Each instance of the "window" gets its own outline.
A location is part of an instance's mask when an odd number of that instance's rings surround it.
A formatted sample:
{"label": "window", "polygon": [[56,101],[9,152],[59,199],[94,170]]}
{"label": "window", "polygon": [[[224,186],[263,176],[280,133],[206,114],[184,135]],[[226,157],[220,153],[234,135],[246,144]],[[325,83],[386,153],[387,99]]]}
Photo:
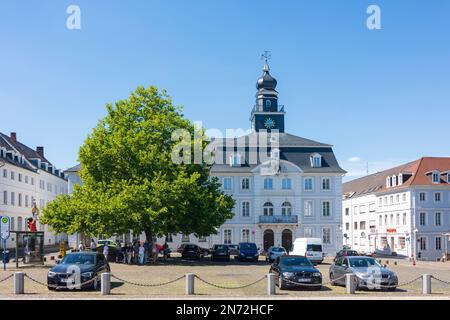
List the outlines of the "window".
{"label": "window", "polygon": [[248,201],[243,201],[242,204],[242,216],[245,217],[249,217],[250,215],[250,202]]}
{"label": "window", "polygon": [[392,213],[390,216],[390,226],[393,226],[394,224],[394,216]]}
{"label": "window", "polygon": [[322,206],[322,215],[325,217],[329,217],[331,213],[331,205],[330,201],[323,201]]}
{"label": "window", "polygon": [[272,150],[271,151],[271,159],[274,160],[280,160],[280,150],[276,148]]}
{"label": "window", "polygon": [[319,168],[322,167],[322,156],[319,154],[313,154],[311,157],[311,166],[315,168]]}
{"label": "window", "polygon": [[367,209],[366,205],[360,205],[359,210],[360,214],[365,214]]}
{"label": "window", "polygon": [[242,232],[242,242],[250,242],[250,230],[248,229],[243,229]]}
{"label": "window", "polygon": [[436,237],[435,240],[435,246],[436,250],[440,251],[441,249],[442,251],[442,241],[441,237]]}
{"label": "window", "polygon": [[382,206],[383,202],[382,204],[383,199],[381,198],[379,198],[379,206]]}
{"label": "window", "polygon": [[322,231],[322,242],[325,244],[331,244],[331,229],[329,228],[323,228]]}
{"label": "window", "polygon": [[361,221],[360,224],[360,230],[365,230],[366,228],[366,222],[365,221]]}
{"label": "window", "polygon": [[437,192],[434,194],[435,203],[436,202],[440,202],[441,200],[441,193]]}
{"label": "window", "polygon": [[404,250],[406,247],[406,238],[404,237],[399,237],[398,240],[398,245],[400,249]]}
{"label": "window", "polygon": [[394,201],[394,198],[391,194],[390,199],[390,204],[392,205]]}
{"label": "window", "polygon": [[241,181],[241,189],[244,190],[249,190],[250,188],[250,179],[248,178],[243,178]]}
{"label": "window", "polygon": [[420,192],[419,195],[419,200],[422,202],[426,201],[426,193],[424,192]]}
{"label": "window", "polygon": [[273,204],[270,202],[266,202],[263,207],[263,212],[264,216],[273,216]]}
{"label": "window", "polygon": [[10,176],[11,180],[15,180],[15,172],[11,171]]}
{"label": "window", "polygon": [[330,178],[323,178],[322,181],[322,190],[331,190],[331,185]]}
{"label": "window", "polygon": [[402,196],[402,201],[405,202],[407,201],[407,195],[404,193]]}
{"label": "window", "polygon": [[190,236],[188,235],[182,234],[181,241],[182,242],[186,243],[189,242],[190,242]]}
{"label": "window", "polygon": [[3,194],[3,204],[6,205],[8,204],[8,198],[7,198],[8,196],[7,191],[4,191]]}
{"label": "window", "polygon": [[386,180],[386,187],[389,188],[391,187],[391,177],[387,177]]}
{"label": "window", "polygon": [[7,178],[7,169],[3,169],[3,177],[6,178]]}
{"label": "window", "polygon": [[31,177],[31,185],[35,186],[34,185],[34,179],[35,178]]}
{"label": "window", "polygon": [[25,176],[25,183],[28,184],[29,182],[29,177],[27,176]]}
{"label": "window", "polygon": [[447,182],[450,183],[450,172],[448,173],[447,174]]}
{"label": "window", "polygon": [[231,166],[240,166],[241,164],[241,156],[239,154],[235,154],[230,157],[230,162]]}
{"label": "window", "polygon": [[312,191],[313,189],[313,179],[311,178],[305,178],[304,181],[304,189],[307,191]]}
{"label": "window", "polygon": [[265,178],[267,179],[264,179],[264,189],[267,190],[272,190],[273,188],[273,179],[269,178]]}
{"label": "window", "polygon": [[433,172],[432,175],[432,182],[435,183],[440,183],[440,173],[438,172]]}
{"label": "window", "polygon": [[394,188],[397,184],[397,176],[393,175],[395,176],[392,176],[392,185]]}
{"label": "window", "polygon": [[223,232],[224,244],[232,244],[232,230],[230,229],[225,229]]}
{"label": "window", "polygon": [[403,225],[407,225],[407,214],[405,213],[403,213]]}
{"label": "window", "polygon": [[384,205],[386,206],[388,204],[388,200],[387,196],[385,197],[384,198]]}
{"label": "window", "polygon": [[20,206],[21,208],[22,204],[22,195],[20,192],[18,195],[18,206]]}
{"label": "window", "polygon": [[375,212],[376,210],[376,205],[375,203],[371,203],[370,205],[369,203],[369,212]]}
{"label": "window", "polygon": [[270,108],[271,106],[271,100],[265,100],[265,102],[266,108]]}
{"label": "window", "polygon": [[292,207],[290,203],[288,202],[284,202],[282,205],[282,215],[285,216],[291,216],[292,211]]}
{"label": "window", "polygon": [[350,225],[351,224],[347,222],[345,225],[345,230],[348,231],[349,231]]}
{"label": "window", "polygon": [[10,204],[14,206],[15,204],[15,193],[13,192],[11,192],[11,199]]}
{"label": "window", "polygon": [[381,214],[379,217],[379,226],[381,227],[383,224],[383,220]]}
{"label": "window", "polygon": [[420,246],[420,250],[422,251],[426,251],[427,249],[426,242],[426,238],[424,237],[420,237],[419,240]]}
{"label": "window", "polygon": [[231,190],[232,188],[232,178],[224,178],[223,181],[223,186],[224,190]]}
{"label": "window", "polygon": [[402,185],[403,183],[403,174],[399,174],[398,179],[398,185]]}
{"label": "window", "polygon": [[17,220],[18,224],[17,227],[17,231],[25,231],[22,229],[23,225],[23,219],[22,217],[18,217]]}
{"label": "window", "polygon": [[312,228],[306,227],[304,229],[304,237],[309,238],[313,237],[313,233]]}
{"label": "window", "polygon": [[345,208],[345,215],[348,216],[349,216],[349,208]]}
{"label": "window", "polygon": [[21,182],[22,182],[22,175],[20,172],[18,175],[18,181]]}
{"label": "window", "polygon": [[436,212],[435,215],[435,225],[437,226],[441,226],[441,212]]}
{"label": "window", "polygon": [[358,223],[356,222],[354,222],[354,230],[357,230],[358,228]]}
{"label": "window", "polygon": [[396,217],[396,225],[399,226],[400,224],[400,214],[397,214]]}
{"label": "window", "polygon": [[387,226],[388,226],[388,215],[385,215],[384,218],[384,225]]}
{"label": "window", "polygon": [[400,201],[400,196],[398,193],[396,196],[396,203],[399,203]]}
{"label": "window", "polygon": [[284,178],[282,181],[282,189],[285,190],[290,190],[292,187],[292,180],[289,178]]}
{"label": "window", "polygon": [[426,214],[425,212],[421,212],[419,215],[419,222],[421,226],[425,226],[426,224]]}
{"label": "window", "polygon": [[307,217],[311,217],[313,214],[313,201],[311,200],[306,200],[304,203],[304,215]]}

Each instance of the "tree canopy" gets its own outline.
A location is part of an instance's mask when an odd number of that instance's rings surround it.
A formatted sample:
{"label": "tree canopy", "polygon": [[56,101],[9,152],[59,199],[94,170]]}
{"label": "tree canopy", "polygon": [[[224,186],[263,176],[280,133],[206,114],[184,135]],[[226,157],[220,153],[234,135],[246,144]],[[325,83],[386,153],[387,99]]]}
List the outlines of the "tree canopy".
{"label": "tree canopy", "polygon": [[127,98],[106,106],[107,114],[93,130],[79,150],[80,174],[83,184],[75,187],[72,195],[60,195],[44,208],[41,222],[49,225],[54,231],[72,234],[78,232],[93,236],[100,235],[109,236],[126,233],[130,230],[135,234],[145,233],[148,241],[152,241],[154,236],[172,233],[196,234],[201,237],[216,233],[216,229],[232,216],[233,199],[222,192],[218,180],[209,176],[210,166],[206,163],[173,163],[172,152],[179,142],[172,138],[174,131],[182,129],[190,134],[190,149],[181,151],[184,157],[191,157],[191,150],[197,142],[203,150],[207,144],[203,130],[199,138],[194,135],[195,126],[181,114],[181,109],[172,105],[171,99],[165,91],[160,92],[156,87],[140,87]]}

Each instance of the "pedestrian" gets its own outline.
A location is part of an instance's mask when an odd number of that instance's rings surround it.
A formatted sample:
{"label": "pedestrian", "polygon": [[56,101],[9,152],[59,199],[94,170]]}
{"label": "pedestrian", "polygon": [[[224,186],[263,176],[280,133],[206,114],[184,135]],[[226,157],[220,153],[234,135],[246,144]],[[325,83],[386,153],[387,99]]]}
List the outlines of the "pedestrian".
{"label": "pedestrian", "polygon": [[139,248],[139,262],[142,266],[144,264],[145,254],[145,248],[143,244],[141,244]]}
{"label": "pedestrian", "polygon": [[103,248],[103,254],[105,257],[106,261],[108,261],[109,249],[108,245],[105,244]]}
{"label": "pedestrian", "polygon": [[156,243],[152,245],[152,259],[154,264],[156,264],[157,259],[159,254],[159,249]]}
{"label": "pedestrian", "polygon": [[165,261],[168,257],[169,251],[169,247],[167,242],[165,242],[163,246],[163,257]]}
{"label": "pedestrian", "polygon": [[97,247],[96,242],[95,243],[94,239],[92,239],[90,245],[91,252],[92,251],[96,251]]}
{"label": "pedestrian", "polygon": [[85,250],[85,249],[84,245],[82,241],[80,241],[80,245],[79,243],[78,249],[80,252]]}

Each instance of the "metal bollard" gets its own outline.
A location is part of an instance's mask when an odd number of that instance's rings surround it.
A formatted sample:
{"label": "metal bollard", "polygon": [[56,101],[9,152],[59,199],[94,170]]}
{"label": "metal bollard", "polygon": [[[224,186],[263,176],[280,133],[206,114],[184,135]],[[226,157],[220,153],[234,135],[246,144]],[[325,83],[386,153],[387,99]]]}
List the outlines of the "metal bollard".
{"label": "metal bollard", "polygon": [[271,273],[270,272],[267,276],[267,293],[270,297],[270,295],[275,295],[276,293],[275,278],[276,278],[275,274]]}
{"label": "metal bollard", "polygon": [[354,274],[350,273],[348,274],[346,274],[346,293],[349,294],[355,294],[356,288],[356,277]]}
{"label": "metal bollard", "polygon": [[424,274],[422,277],[422,294],[430,294],[432,293],[431,282],[431,275],[427,274]]}
{"label": "metal bollard", "polygon": [[24,294],[24,279],[25,273],[21,272],[17,272],[15,273],[14,274],[14,286],[13,290],[14,294]]}
{"label": "metal bollard", "polygon": [[102,273],[101,276],[101,294],[104,295],[109,295],[111,290],[111,274],[109,273]]}
{"label": "metal bollard", "polygon": [[195,293],[194,286],[195,274],[191,273],[187,273],[189,274],[186,274],[186,295],[194,295]]}

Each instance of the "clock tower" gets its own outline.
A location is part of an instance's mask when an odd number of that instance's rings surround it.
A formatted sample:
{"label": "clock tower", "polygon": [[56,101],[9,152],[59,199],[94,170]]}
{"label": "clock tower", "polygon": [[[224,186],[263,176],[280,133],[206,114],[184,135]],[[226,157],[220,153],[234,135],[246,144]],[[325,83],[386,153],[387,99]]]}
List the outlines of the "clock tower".
{"label": "clock tower", "polygon": [[262,56],[265,58],[265,62],[263,70],[263,75],[257,80],[256,89],[257,87],[256,99],[256,103],[251,113],[252,129],[257,132],[264,130],[270,132],[277,129],[280,133],[284,132],[284,106],[278,105],[278,92],[276,91],[277,81],[275,78],[270,75],[270,69],[268,63],[268,57],[267,52]]}

